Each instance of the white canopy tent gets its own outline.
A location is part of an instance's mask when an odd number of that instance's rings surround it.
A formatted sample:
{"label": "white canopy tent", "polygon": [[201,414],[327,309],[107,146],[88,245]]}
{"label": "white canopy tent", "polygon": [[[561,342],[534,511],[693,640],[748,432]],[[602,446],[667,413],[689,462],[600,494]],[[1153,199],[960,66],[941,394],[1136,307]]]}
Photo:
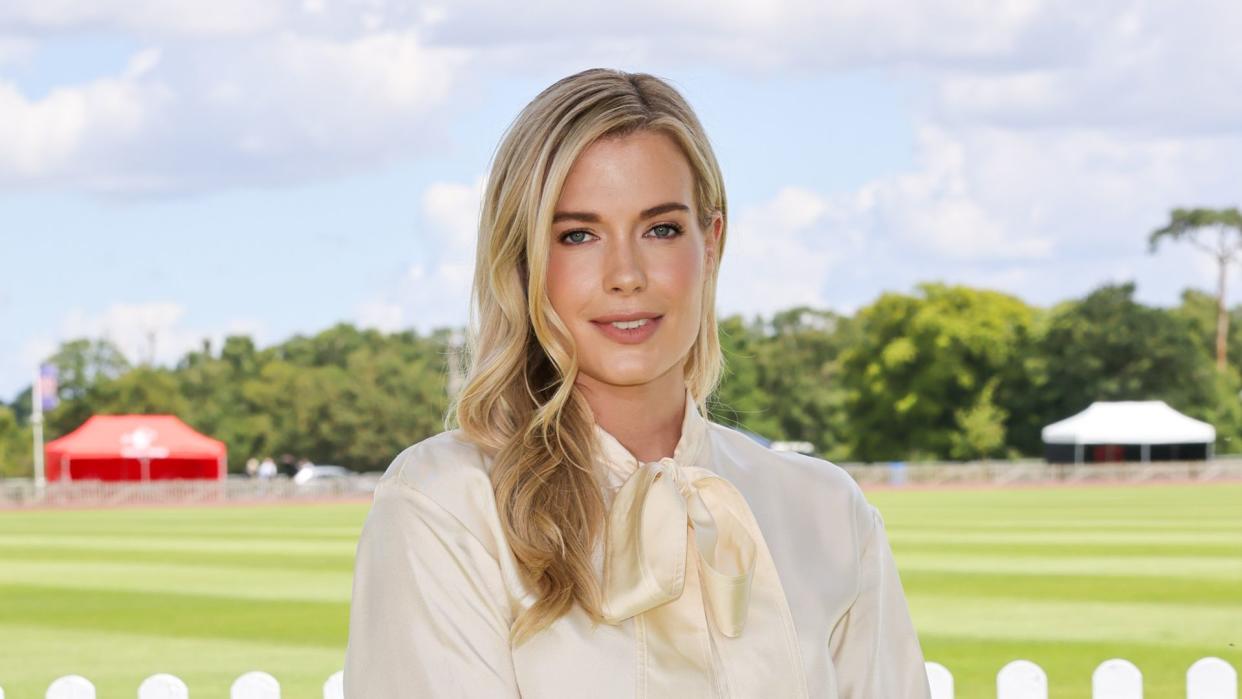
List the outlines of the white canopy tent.
{"label": "white canopy tent", "polygon": [[1162,401],[1129,401],[1109,402],[1097,401],[1078,414],[1046,426],[1042,431],[1042,438],[1046,445],[1073,445],[1075,463],[1083,462],[1084,447],[1092,445],[1138,446],[1140,461],[1151,461],[1152,445],[1172,445],[1174,452],[1179,445],[1200,445],[1206,458],[1210,458],[1217,433],[1212,425],[1189,417],[1175,410]]}

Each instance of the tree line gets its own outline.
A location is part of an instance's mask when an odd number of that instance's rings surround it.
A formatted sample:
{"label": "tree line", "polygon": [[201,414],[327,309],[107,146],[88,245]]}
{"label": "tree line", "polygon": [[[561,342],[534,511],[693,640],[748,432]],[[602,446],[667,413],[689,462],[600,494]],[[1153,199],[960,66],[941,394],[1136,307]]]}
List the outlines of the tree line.
{"label": "tree line", "polygon": [[[1242,357],[1242,305],[1228,311],[1232,324],[1219,321],[1217,297],[1187,289],[1176,307],[1159,308],[1137,302],[1133,283],[1105,285],[1082,297],[1042,309],[999,291],[928,282],[907,293],[886,293],[851,315],[803,306],[753,318],[730,316],[719,324],[728,369],[710,405],[712,419],[773,439],[811,442],[820,456],[838,461],[1010,458],[1041,455],[1040,428],[1101,400],[1158,400],[1217,427],[1217,453],[1237,452],[1242,432],[1242,377],[1228,362],[1216,367],[1218,328],[1228,327],[1228,355]],[[48,360],[59,368],[59,405],[44,416],[47,440],[69,433],[94,413],[171,413],[229,446],[230,471],[240,471],[248,458],[288,454],[362,470],[382,469],[404,447],[443,429],[454,330],[387,333],[340,324],[312,336],[297,336],[263,349],[246,336],[230,336],[217,348],[206,342],[171,366],[134,365],[108,340],[85,338],[64,342]],[[29,388],[0,408],[0,475],[29,475],[32,470]]]}

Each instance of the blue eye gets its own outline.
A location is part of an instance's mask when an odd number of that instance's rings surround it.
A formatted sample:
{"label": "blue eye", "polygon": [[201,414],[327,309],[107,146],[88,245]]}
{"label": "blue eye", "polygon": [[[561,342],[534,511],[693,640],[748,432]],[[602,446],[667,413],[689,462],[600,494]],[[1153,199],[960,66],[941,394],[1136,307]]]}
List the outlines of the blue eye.
{"label": "blue eye", "polygon": [[560,236],[560,241],[572,245],[578,245],[587,242],[586,236],[591,236],[592,234],[583,230],[573,230],[575,231],[570,231]]}
{"label": "blue eye", "polygon": [[650,229],[657,238],[668,239],[676,237],[682,233],[682,229],[677,224],[659,224]]}

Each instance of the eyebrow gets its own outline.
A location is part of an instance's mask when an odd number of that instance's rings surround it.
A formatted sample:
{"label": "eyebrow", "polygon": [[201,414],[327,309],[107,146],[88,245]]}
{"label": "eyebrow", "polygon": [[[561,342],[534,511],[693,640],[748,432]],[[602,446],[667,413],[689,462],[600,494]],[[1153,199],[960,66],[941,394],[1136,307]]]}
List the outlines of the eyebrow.
{"label": "eyebrow", "polygon": [[[645,219],[673,211],[690,211],[689,206],[679,202],[667,202],[643,210],[640,214],[640,218]],[[591,223],[598,223],[602,220],[598,214],[591,212],[554,212],[553,223],[569,220]]]}

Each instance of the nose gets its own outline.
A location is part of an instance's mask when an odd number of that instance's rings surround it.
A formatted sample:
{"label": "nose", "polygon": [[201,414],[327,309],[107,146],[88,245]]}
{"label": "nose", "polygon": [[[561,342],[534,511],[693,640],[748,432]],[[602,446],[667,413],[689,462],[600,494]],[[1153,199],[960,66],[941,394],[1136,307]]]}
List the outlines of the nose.
{"label": "nose", "polygon": [[645,288],[647,281],[643,259],[634,242],[626,237],[622,237],[609,249],[604,282],[607,290],[611,293],[632,294]]}

